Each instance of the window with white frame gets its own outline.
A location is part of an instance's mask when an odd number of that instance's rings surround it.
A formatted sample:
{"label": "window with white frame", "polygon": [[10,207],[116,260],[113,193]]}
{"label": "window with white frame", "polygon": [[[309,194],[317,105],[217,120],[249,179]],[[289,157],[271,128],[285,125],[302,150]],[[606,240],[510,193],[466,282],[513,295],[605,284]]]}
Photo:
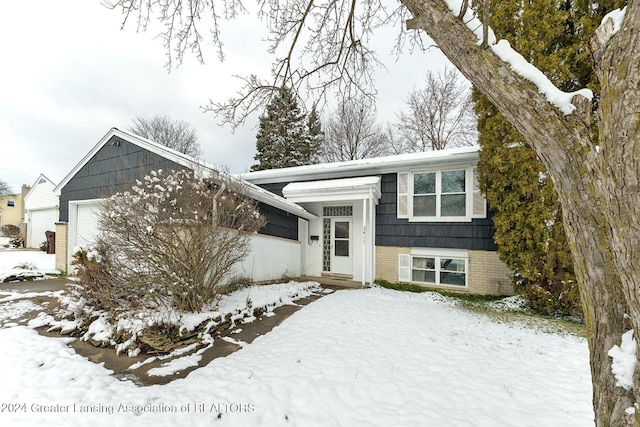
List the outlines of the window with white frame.
{"label": "window with white frame", "polygon": [[424,255],[420,253],[406,254],[400,254],[398,260],[398,280],[402,282],[410,282],[420,284],[440,286],[467,287],[468,259],[464,253],[448,254],[446,250],[440,255]]}
{"label": "window with white frame", "polygon": [[411,221],[469,221],[473,218],[486,218],[486,203],[480,192],[476,174],[476,168],[468,167],[459,169],[428,171],[418,171],[398,173],[398,218],[407,218]]}

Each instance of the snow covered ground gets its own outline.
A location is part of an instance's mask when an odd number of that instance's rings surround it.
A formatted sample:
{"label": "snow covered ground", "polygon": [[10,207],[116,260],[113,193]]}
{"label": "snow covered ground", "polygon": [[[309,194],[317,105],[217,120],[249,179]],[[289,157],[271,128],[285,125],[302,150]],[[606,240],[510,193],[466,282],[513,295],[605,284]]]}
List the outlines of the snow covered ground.
{"label": "snow covered ground", "polygon": [[19,277],[35,277],[47,275],[55,275],[61,273],[55,267],[55,255],[39,251],[30,251],[9,249],[0,251],[0,283],[4,281],[6,278],[14,276]]}
{"label": "snow covered ground", "polygon": [[314,302],[292,315],[273,331],[225,358],[216,359],[205,367],[167,385],[138,388],[131,381],[114,378],[107,369],[80,356],[66,345],[67,338],[46,338],[24,325],[0,329],[1,425],[121,425],[132,423],[159,426],[189,425],[254,426],[592,426],[591,389],[586,340],[574,336],[545,333],[519,324],[496,323],[485,316],[462,311],[453,301],[432,293],[415,294],[375,288],[337,291]]}

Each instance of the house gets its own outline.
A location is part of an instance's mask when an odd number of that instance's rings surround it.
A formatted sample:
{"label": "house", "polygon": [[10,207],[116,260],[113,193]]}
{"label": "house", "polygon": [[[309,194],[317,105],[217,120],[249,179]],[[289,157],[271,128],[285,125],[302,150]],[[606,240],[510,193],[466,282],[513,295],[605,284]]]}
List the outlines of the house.
{"label": "house", "polygon": [[[477,147],[449,150],[255,172],[232,178],[243,183],[246,193],[256,201],[268,223],[252,238],[250,256],[234,267],[230,277],[249,277],[255,281],[273,280],[285,277],[326,276],[364,284],[380,279],[413,283],[433,287],[480,294],[511,293],[510,272],[497,256],[491,214],[478,188],[476,179]],[[155,170],[189,169],[215,182],[231,178],[214,167],[137,135],[113,127],[53,190],[60,197],[58,222],[56,226],[56,268],[69,272],[73,248],[90,243],[98,231],[95,214],[100,207],[100,201],[119,191],[129,190],[134,183]]]}
{"label": "house", "polygon": [[326,276],[349,279],[366,284],[380,278],[392,282],[409,282],[430,287],[481,294],[508,294],[513,292],[509,269],[499,260],[493,238],[494,229],[490,213],[478,187],[476,168],[479,153],[477,147],[463,148],[352,161],[252,172],[241,176],[246,180],[301,206],[316,217],[309,220],[301,242],[305,251],[306,273],[311,276]]}
{"label": "house", "polygon": [[[56,225],[56,268],[65,271],[71,271],[72,251],[78,246],[84,246],[92,242],[97,233],[96,213],[100,207],[100,201],[120,191],[130,190],[137,180],[141,180],[152,172],[161,169],[166,171],[185,169],[192,170],[201,177],[220,182],[222,171],[184,154],[128,132],[112,128],[83,158],[55,188],[54,192],[59,198],[59,216]],[[252,238],[250,255],[231,272],[233,276],[252,276],[256,281],[279,279],[285,276],[297,277],[304,274],[300,234],[301,224],[316,217],[294,203],[249,183],[245,183],[248,195],[257,201],[261,212],[269,222]]]}
{"label": "house", "polygon": [[26,229],[25,247],[30,248],[39,248],[46,239],[45,232],[50,231],[55,231],[55,225],[58,220],[59,201],[53,190],[59,180],[53,181],[46,176],[41,174],[36,180],[24,198],[24,222]]}
{"label": "house", "polygon": [[30,188],[29,186],[23,185],[20,193],[2,196],[0,198],[0,229],[6,225],[13,225],[20,228],[22,223],[22,217],[24,202],[24,198]]}

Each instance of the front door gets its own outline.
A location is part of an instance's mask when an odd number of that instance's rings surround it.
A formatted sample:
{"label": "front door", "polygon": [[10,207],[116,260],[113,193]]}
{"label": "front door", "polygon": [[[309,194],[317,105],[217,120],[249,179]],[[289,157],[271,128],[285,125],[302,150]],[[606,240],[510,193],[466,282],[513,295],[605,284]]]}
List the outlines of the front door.
{"label": "front door", "polygon": [[331,218],[331,273],[349,275],[353,275],[352,238],[353,233],[352,228],[352,220],[349,218]]}

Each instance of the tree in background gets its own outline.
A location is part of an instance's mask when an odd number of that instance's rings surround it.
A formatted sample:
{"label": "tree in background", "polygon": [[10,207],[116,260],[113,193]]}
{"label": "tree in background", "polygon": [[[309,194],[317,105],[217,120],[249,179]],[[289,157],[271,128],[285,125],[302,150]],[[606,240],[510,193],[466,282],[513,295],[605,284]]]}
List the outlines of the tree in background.
{"label": "tree in background", "polygon": [[311,164],[315,153],[314,145],[317,138],[312,138],[308,124],[307,118],[300,108],[294,94],[290,89],[282,87],[267,106],[266,110],[259,120],[259,129],[257,134],[256,147],[257,152],[254,158],[258,163],[252,166],[251,171],[274,169]]}
{"label": "tree in background", "polygon": [[320,149],[322,145],[324,138],[324,131],[323,133],[320,117],[317,111],[316,105],[314,105],[311,110],[307,118],[307,127],[309,132],[310,140],[309,145],[309,149],[310,163],[317,163]]}
{"label": "tree in background", "polygon": [[377,117],[374,108],[370,102],[363,98],[352,98],[342,102],[332,114],[325,125],[325,137],[320,150],[320,159],[325,162],[335,162],[377,157],[388,154],[387,137],[381,126],[377,124]]}
{"label": "tree in background", "polygon": [[[10,186],[5,182],[1,180],[0,181],[0,196],[10,195],[12,191]],[[1,206],[0,208],[1,210]]]}
{"label": "tree in background", "polygon": [[397,114],[398,120],[396,127],[401,137],[399,142],[391,146],[396,153],[413,152],[421,152],[475,144],[477,140],[476,121],[472,107],[470,86],[463,77],[455,68],[448,66],[438,73],[428,71],[424,88],[414,88],[406,100],[406,108]]}
{"label": "tree in background", "polygon": [[155,115],[149,118],[140,116],[133,119],[133,125],[128,129],[133,133],[195,158],[199,158],[201,154],[201,150],[195,130],[185,121],[174,119],[168,116]]}

